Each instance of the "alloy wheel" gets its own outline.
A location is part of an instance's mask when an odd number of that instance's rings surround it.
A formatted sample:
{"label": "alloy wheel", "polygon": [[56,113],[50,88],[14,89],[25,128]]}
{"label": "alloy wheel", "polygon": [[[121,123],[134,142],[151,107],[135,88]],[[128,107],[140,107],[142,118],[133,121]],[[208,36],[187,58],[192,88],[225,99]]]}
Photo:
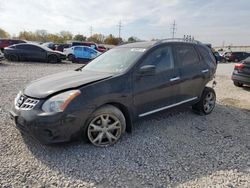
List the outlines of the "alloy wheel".
{"label": "alloy wheel", "polygon": [[205,97],[203,105],[204,109],[204,110],[206,113],[210,113],[213,109],[215,106],[215,96],[213,92],[208,92],[210,93],[207,93],[206,97]]}
{"label": "alloy wheel", "polygon": [[113,144],[121,137],[122,132],[122,128],[121,123],[118,118],[111,114],[103,114],[94,118],[89,124],[87,132],[90,142],[97,146],[105,147]]}

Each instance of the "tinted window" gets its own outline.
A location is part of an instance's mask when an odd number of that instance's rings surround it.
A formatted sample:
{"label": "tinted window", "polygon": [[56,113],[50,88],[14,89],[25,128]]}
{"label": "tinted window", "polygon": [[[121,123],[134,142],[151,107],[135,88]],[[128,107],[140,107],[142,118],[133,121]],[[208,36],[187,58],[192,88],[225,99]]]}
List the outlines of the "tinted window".
{"label": "tinted window", "polygon": [[75,47],[74,50],[77,51],[82,51],[82,48],[80,47]]}
{"label": "tinted window", "polygon": [[88,48],[83,49],[90,53],[96,53],[95,50]]}
{"label": "tinted window", "polygon": [[172,69],[174,66],[173,56],[171,47],[169,46],[164,46],[166,47],[161,47],[157,49],[152,52],[151,51],[143,62],[141,66],[146,65],[155,65],[156,67],[156,72],[160,72]]}
{"label": "tinted window", "polygon": [[42,49],[36,46],[30,45],[19,45],[17,46],[16,47],[16,48],[21,49],[33,51],[39,51]]}
{"label": "tinted window", "polygon": [[193,46],[189,45],[177,45],[176,48],[176,54],[180,61],[184,66],[193,64],[197,64],[199,61],[199,57]]}
{"label": "tinted window", "polygon": [[206,48],[202,46],[198,46],[199,51],[206,63],[208,63],[208,64],[212,62],[216,62],[216,61],[210,49]]}

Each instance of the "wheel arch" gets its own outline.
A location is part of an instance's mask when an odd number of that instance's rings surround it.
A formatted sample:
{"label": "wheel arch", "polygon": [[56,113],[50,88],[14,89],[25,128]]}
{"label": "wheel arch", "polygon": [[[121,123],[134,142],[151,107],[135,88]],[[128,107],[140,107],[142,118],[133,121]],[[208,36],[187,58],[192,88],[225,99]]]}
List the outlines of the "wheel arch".
{"label": "wheel arch", "polygon": [[126,122],[126,132],[131,133],[132,131],[132,125],[133,127],[132,119],[131,115],[127,107],[121,103],[115,102],[109,102],[107,103],[106,103],[100,106],[99,108],[106,105],[110,105],[114,106],[120,110],[123,114],[125,118]]}

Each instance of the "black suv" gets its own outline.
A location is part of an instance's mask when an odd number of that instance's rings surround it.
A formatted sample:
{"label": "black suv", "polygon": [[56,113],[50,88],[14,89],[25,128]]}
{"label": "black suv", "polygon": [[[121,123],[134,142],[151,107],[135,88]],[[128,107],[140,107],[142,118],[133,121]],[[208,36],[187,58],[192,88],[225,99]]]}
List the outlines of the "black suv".
{"label": "black suv", "polygon": [[17,96],[15,100],[15,106],[11,112],[11,116],[14,120],[16,125],[22,132],[27,132],[44,144],[68,141],[76,137],[84,138],[88,140],[96,146],[107,146],[115,143],[125,131],[131,132],[134,120],[180,105],[191,105],[193,109],[201,114],[210,114],[215,106],[216,96],[212,88],[206,87],[207,83],[213,79],[217,66],[216,61],[210,49],[204,45],[198,42],[187,42],[175,40],[161,40],[163,41],[146,42],[142,42],[124,45],[113,49],[103,54],[84,67],[79,68],[75,70],[59,73],[42,78],[31,83],[22,91]]}

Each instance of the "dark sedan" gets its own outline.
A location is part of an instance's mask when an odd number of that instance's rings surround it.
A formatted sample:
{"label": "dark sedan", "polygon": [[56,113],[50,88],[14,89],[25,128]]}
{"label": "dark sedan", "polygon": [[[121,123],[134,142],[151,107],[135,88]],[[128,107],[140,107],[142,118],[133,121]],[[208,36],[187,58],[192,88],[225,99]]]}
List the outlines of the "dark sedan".
{"label": "dark sedan", "polygon": [[16,44],[18,45],[13,45],[8,47],[4,49],[4,54],[6,58],[7,59],[11,61],[39,61],[52,63],[56,63],[66,59],[66,55],[61,52],[55,51],[52,50],[44,46],[33,44]]}
{"label": "dark sedan", "polygon": [[232,79],[234,83],[234,85],[238,87],[242,87],[244,84],[249,85],[250,85],[250,57],[248,57],[248,58],[244,60],[240,63],[236,64],[233,72]]}

